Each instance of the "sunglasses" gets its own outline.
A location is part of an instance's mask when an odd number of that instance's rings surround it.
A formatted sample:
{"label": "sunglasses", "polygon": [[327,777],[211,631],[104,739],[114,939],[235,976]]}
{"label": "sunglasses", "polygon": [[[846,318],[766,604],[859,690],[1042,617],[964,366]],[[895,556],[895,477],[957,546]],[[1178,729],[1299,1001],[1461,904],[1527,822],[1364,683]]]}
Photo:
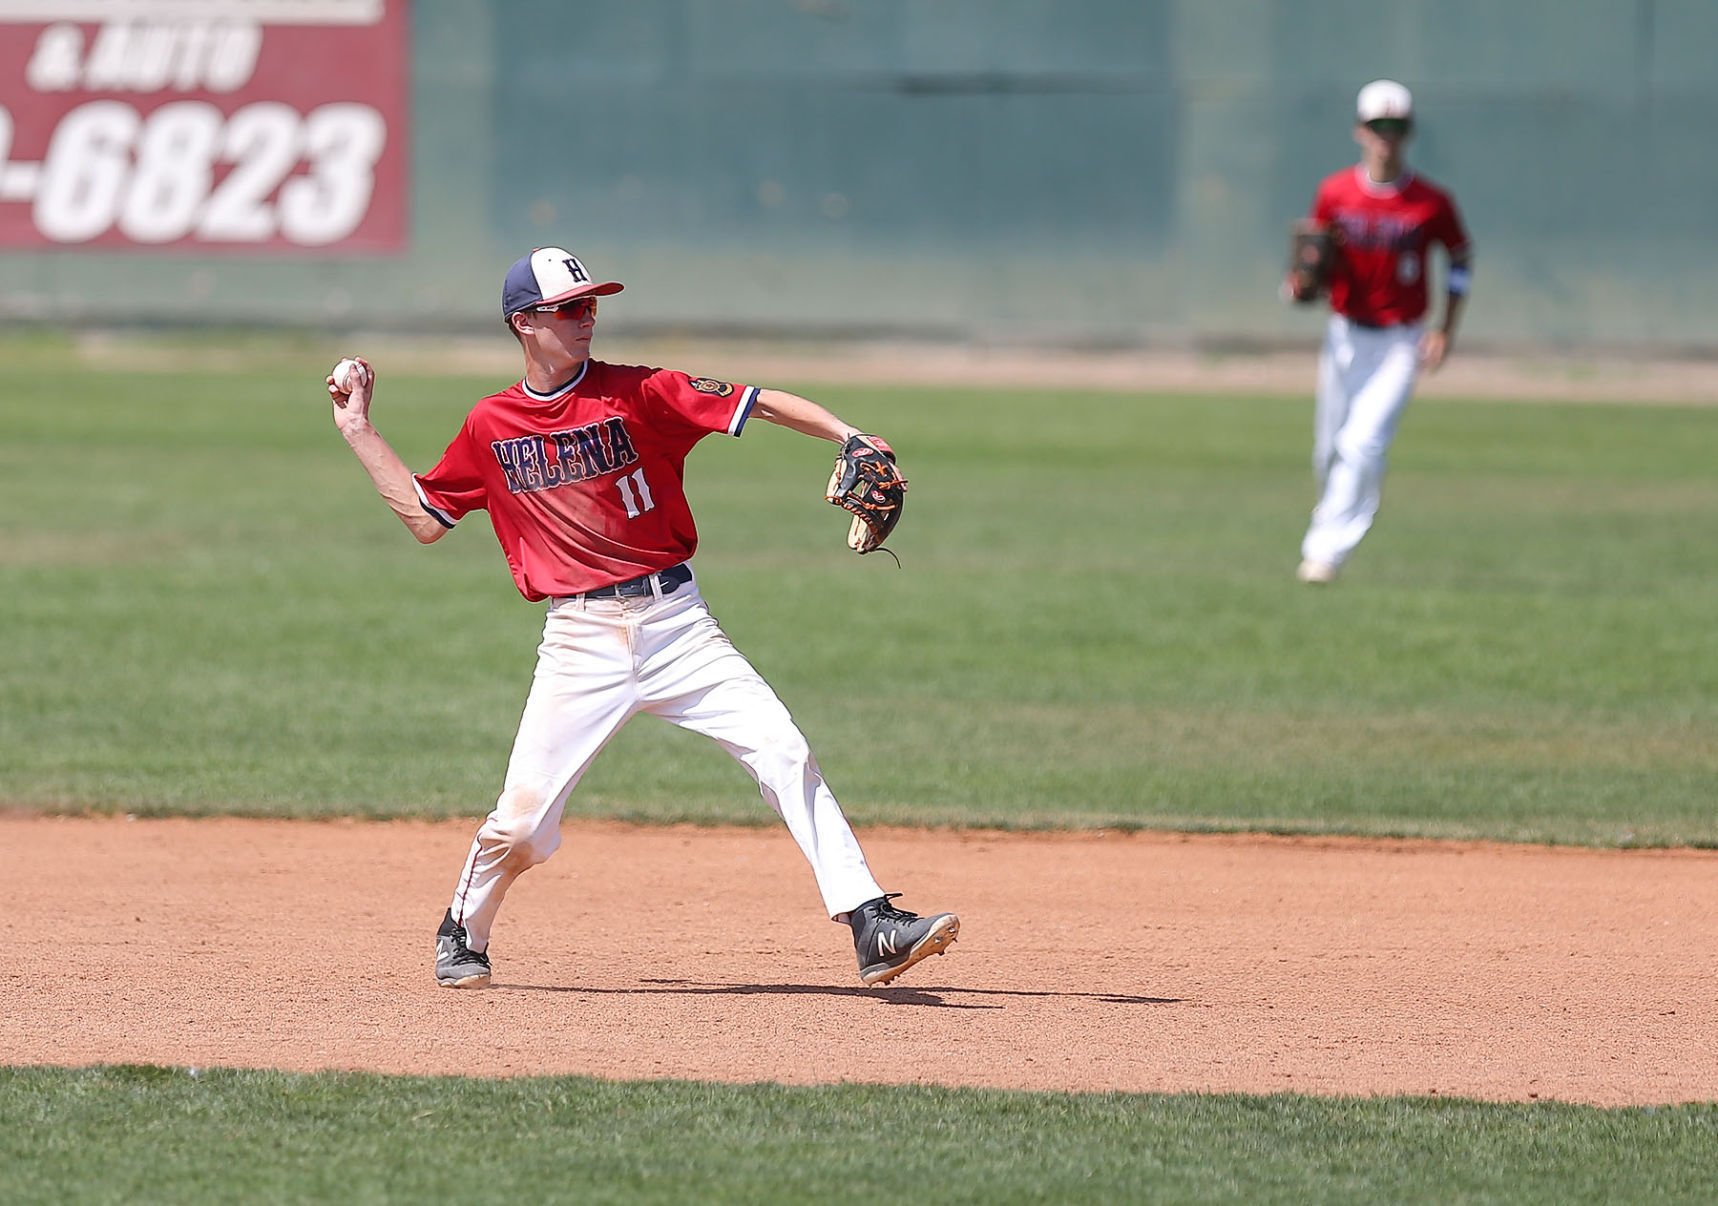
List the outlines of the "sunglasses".
{"label": "sunglasses", "polygon": [[597,310],[597,298],[588,296],[570,300],[559,304],[533,307],[535,313],[568,317],[576,320],[594,316]]}
{"label": "sunglasses", "polygon": [[1369,130],[1380,135],[1405,135],[1411,127],[1411,123],[1408,119],[1392,118],[1381,118],[1372,120],[1364,123]]}

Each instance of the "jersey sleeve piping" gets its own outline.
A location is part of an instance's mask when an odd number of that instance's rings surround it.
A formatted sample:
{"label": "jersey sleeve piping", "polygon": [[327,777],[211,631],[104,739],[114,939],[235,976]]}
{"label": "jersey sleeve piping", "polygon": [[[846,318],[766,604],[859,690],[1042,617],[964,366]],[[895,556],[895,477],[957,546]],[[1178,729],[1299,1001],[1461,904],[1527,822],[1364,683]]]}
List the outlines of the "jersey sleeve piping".
{"label": "jersey sleeve piping", "polygon": [[412,478],[414,490],[423,509],[427,513],[445,528],[452,529],[456,526],[457,520],[451,517],[443,510],[433,505],[429,500],[415,474]]}
{"label": "jersey sleeve piping", "polygon": [[759,392],[758,387],[747,386],[743,392],[727,430],[728,434],[735,437],[739,436],[758,398]]}

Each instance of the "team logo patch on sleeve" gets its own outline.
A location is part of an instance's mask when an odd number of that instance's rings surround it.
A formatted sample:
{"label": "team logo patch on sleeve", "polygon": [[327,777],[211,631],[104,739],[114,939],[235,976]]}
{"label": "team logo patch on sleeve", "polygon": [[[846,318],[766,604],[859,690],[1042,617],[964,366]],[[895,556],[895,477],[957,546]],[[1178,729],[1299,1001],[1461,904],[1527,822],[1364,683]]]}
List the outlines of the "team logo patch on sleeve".
{"label": "team logo patch on sleeve", "polygon": [[729,383],[705,377],[689,378],[689,385],[696,391],[721,397],[730,396],[734,391],[734,386]]}

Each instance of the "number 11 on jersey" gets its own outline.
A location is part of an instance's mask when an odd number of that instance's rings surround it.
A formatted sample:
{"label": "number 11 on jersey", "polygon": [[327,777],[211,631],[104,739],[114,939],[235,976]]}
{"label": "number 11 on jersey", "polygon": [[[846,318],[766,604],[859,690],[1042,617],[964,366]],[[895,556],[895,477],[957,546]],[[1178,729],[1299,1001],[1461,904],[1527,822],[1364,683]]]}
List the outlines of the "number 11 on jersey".
{"label": "number 11 on jersey", "polygon": [[621,495],[629,519],[636,519],[642,514],[653,509],[654,502],[644,476],[644,469],[640,467],[631,473],[618,478],[615,484]]}

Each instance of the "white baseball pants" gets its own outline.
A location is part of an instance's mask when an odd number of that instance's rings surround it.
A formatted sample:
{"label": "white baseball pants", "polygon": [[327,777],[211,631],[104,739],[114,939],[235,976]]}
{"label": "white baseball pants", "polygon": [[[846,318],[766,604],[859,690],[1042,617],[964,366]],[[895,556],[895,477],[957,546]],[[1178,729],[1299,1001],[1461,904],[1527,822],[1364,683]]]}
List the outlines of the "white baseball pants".
{"label": "white baseball pants", "polygon": [[484,952],[506,891],[521,873],[551,856],[561,843],[560,824],[566,799],[607,742],[635,714],[646,711],[714,739],[749,772],[810,863],[826,908],[832,918],[883,895],[801,732],[775,693],[723,633],[702,599],[695,580],[664,596],[551,600],[532,685],[518,731],[501,795],[474,840],[452,901],[452,916],[465,927],[471,949]]}
{"label": "white baseball pants", "polygon": [[1318,364],[1313,469],[1321,492],[1302,545],[1302,558],[1339,567],[1368,532],[1379,509],[1388,449],[1413,390],[1418,372],[1421,323],[1376,329],[1358,326],[1341,315],[1331,315]]}

